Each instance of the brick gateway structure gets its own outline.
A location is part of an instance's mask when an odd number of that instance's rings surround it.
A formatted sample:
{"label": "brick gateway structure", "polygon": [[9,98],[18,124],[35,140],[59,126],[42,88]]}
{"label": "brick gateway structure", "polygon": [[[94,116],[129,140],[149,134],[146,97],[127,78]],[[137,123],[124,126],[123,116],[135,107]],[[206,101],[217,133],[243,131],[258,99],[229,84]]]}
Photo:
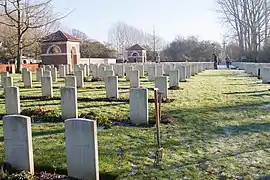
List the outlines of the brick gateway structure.
{"label": "brick gateway structure", "polygon": [[41,42],[41,49],[42,53],[41,57],[43,64],[48,65],[54,64],[57,68],[59,64],[69,64],[71,65],[71,69],[74,69],[74,64],[78,64],[78,63],[80,59],[80,40],[77,38],[61,31],[57,31],[57,32],[51,34],[47,36],[42,38],[40,42]]}

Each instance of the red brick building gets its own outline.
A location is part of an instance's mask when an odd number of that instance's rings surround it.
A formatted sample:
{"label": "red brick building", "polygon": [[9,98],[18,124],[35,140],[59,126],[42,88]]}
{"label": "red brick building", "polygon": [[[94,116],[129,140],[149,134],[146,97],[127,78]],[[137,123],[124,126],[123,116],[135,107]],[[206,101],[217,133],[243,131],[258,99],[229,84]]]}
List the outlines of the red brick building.
{"label": "red brick building", "polygon": [[77,38],[69,34],[65,33],[61,31],[57,31],[57,32],[51,34],[41,39],[41,49],[42,53],[41,57],[43,64],[47,65],[54,64],[57,68],[59,64],[70,64],[72,69],[74,69],[74,64],[78,64],[80,60],[80,40]]}

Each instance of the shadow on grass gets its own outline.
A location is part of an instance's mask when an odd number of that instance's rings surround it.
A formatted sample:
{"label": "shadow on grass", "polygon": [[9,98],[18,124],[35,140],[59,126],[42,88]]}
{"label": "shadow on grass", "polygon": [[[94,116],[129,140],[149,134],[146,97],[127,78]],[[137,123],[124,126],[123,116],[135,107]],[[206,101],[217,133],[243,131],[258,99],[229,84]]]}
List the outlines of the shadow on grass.
{"label": "shadow on grass", "polygon": [[32,132],[32,135],[33,137],[38,136],[44,136],[53,135],[60,134],[65,132],[65,129],[63,128],[61,129],[54,130],[40,131],[36,132]]}
{"label": "shadow on grass", "polygon": [[270,123],[250,123],[252,124],[238,125],[234,125],[222,127],[219,127],[212,131],[210,131],[216,134],[221,135],[227,134],[225,135],[229,136],[236,136],[241,134],[241,135],[250,133],[265,132],[270,132]]}
{"label": "shadow on grass", "polygon": [[[76,101],[81,102],[122,102],[129,103],[129,99],[123,98],[117,98],[119,99],[112,98],[111,99],[105,98],[86,98],[80,97],[76,99],[78,100]],[[52,97],[34,96],[20,96],[20,100],[29,100],[44,101],[61,100],[61,98],[59,97]],[[164,100],[163,103],[170,103],[176,100],[174,99],[166,99],[168,100]],[[150,103],[154,103],[156,101],[153,99],[148,99],[149,104]],[[4,95],[0,96],[0,99],[4,99]],[[149,88],[149,90],[153,89],[154,88]]]}
{"label": "shadow on grass", "polygon": [[253,94],[248,96],[258,97],[269,96],[270,96],[270,93],[265,93],[267,94]]}
{"label": "shadow on grass", "polygon": [[[33,89],[40,89],[43,87],[41,86],[33,86],[32,88],[21,86],[18,87],[21,89],[30,89],[28,90]],[[59,89],[62,87],[60,86],[53,86],[53,89]]]}
{"label": "shadow on grass", "polygon": [[83,105],[83,107],[80,106],[80,103],[79,106],[78,108],[81,109],[87,109],[95,107],[106,107],[107,106],[112,107],[121,105],[125,105],[128,103],[123,103],[119,102],[121,103],[111,104],[112,103],[105,104],[95,105],[97,104],[93,105]]}
{"label": "shadow on grass", "polygon": [[222,93],[228,95],[242,94],[249,94],[258,93],[269,92],[269,90],[260,90],[256,91],[248,91],[240,92],[236,92]]}
{"label": "shadow on grass", "polygon": [[227,74],[200,74],[200,76],[205,77],[211,77],[213,78],[218,77],[232,77],[236,75],[234,75],[229,73]]}
{"label": "shadow on grass", "polygon": [[248,85],[255,85],[255,83],[239,83],[237,84],[225,84],[225,86],[235,86]]}
{"label": "shadow on grass", "polygon": [[[66,132],[65,131],[64,127],[63,129],[59,129],[55,130],[44,131],[32,132],[32,136],[34,137],[43,136],[54,135],[62,133]],[[0,142],[4,142],[4,137],[2,136],[0,136]]]}
{"label": "shadow on grass", "polygon": [[105,86],[97,86],[95,87],[85,87],[85,89],[105,89]]}
{"label": "shadow on grass", "polygon": [[32,107],[43,106],[52,106],[61,105],[61,102],[57,102],[55,103],[44,103],[39,105],[35,104],[32,104],[26,105],[22,103],[21,106],[21,107],[26,108]]}

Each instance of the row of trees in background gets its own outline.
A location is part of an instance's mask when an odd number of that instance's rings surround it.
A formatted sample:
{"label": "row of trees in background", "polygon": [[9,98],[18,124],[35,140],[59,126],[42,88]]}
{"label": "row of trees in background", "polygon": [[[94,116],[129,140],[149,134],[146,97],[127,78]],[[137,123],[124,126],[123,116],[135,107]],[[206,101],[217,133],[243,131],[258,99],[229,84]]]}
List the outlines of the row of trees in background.
{"label": "row of trees in background", "polygon": [[179,37],[178,37],[166,47],[163,51],[163,55],[164,61],[211,61],[213,53],[216,53],[218,56],[221,52],[221,46],[219,43],[210,41],[200,40],[196,37],[192,36],[187,38]]}
{"label": "row of trees in background", "polygon": [[222,18],[222,22],[229,28],[229,33],[228,35],[231,42],[227,46],[229,49],[227,52],[230,53],[230,48],[236,45],[238,52],[234,52],[237,54],[244,55],[249,59],[256,61],[269,61],[270,41],[269,43],[270,31],[270,11],[269,0],[217,0],[219,7],[218,11]]}
{"label": "row of trees in background", "polygon": [[159,51],[163,50],[166,45],[166,40],[158,36],[156,36],[155,32],[151,33],[144,32],[144,31],[132,26],[122,22],[117,22],[113,24],[109,30],[108,35],[108,41],[117,52],[119,57],[123,56],[125,50],[131,46],[135,44],[138,44],[144,47],[149,51],[147,52],[153,52],[148,54],[149,55],[148,59],[152,58],[154,51]]}
{"label": "row of trees in background", "polygon": [[84,58],[90,58],[88,57],[95,58],[111,58],[116,57],[116,52],[112,46],[108,43],[103,43],[89,38],[89,36],[85,33],[77,29],[73,29],[69,31],[72,35],[80,39],[80,49],[81,57]]}

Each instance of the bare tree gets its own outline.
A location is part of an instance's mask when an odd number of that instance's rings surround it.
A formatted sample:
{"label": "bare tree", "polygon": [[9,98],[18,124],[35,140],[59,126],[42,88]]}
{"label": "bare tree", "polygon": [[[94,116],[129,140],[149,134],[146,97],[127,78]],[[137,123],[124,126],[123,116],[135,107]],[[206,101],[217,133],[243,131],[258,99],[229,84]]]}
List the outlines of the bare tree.
{"label": "bare tree", "polygon": [[132,26],[126,24],[122,22],[118,22],[114,24],[113,24],[111,29],[109,31],[108,35],[108,39],[109,43],[114,45],[117,52],[121,54],[122,55],[126,48],[127,48],[135,44],[138,44],[150,47],[153,51],[153,49],[159,50],[163,49],[164,46],[165,48],[165,40],[162,38],[143,31]]}
{"label": "bare tree", "polygon": [[270,11],[269,4],[268,0],[216,0],[220,7],[219,12],[223,18],[223,22],[227,24],[231,29],[233,33],[233,37],[236,37],[236,39],[240,48],[242,55],[250,53],[253,58],[257,58],[259,52],[262,48],[262,46],[267,45],[268,40],[269,36],[269,19],[270,21],[269,15]]}
{"label": "bare tree", "polygon": [[32,41],[30,44],[23,44],[24,37],[29,31],[33,31],[43,29],[45,31],[49,29],[50,25],[52,25],[65,17],[70,13],[63,15],[57,13],[53,13],[53,9],[51,5],[52,0],[35,1],[27,0],[21,1],[23,0],[0,0],[0,10],[2,10],[0,16],[6,17],[7,21],[0,21],[0,24],[7,26],[16,30],[16,37],[14,37],[16,40],[16,57],[17,63],[16,72],[20,72],[21,68],[21,60],[22,50],[31,45]]}

